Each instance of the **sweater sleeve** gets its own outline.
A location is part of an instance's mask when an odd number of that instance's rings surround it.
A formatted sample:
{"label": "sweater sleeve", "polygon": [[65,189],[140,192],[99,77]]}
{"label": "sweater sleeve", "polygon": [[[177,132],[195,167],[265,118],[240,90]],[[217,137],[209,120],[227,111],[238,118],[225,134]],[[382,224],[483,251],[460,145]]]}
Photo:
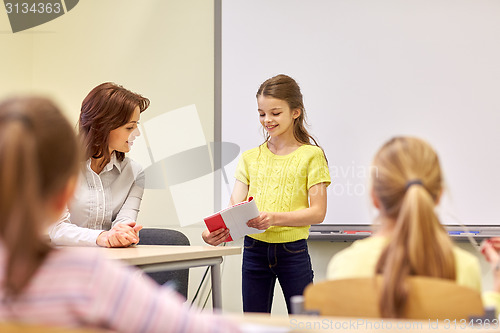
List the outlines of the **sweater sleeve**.
{"label": "sweater sleeve", "polygon": [[307,189],[317,184],[321,183],[325,183],[327,186],[331,184],[331,180],[329,170],[323,151],[319,147],[314,147],[316,148],[310,160],[308,170],[307,185]]}
{"label": "sweater sleeve", "polygon": [[246,159],[246,155],[244,152],[239,159],[235,174],[235,178],[245,184],[248,185],[250,184],[249,173],[248,167]]}
{"label": "sweater sleeve", "polygon": [[86,306],[88,326],[104,327],[113,331],[128,333],[143,332],[191,332],[195,333],[212,332],[239,332],[238,327],[230,321],[217,314],[197,311],[184,302],[184,298],[168,287],[160,287],[137,269],[124,267],[118,263],[102,260],[98,260],[88,291],[90,295]]}

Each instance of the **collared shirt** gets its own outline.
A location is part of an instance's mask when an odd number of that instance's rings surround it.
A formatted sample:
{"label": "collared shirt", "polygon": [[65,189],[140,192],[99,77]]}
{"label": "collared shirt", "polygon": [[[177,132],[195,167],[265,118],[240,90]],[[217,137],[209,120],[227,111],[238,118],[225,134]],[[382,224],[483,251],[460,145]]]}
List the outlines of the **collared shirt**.
{"label": "collared shirt", "polygon": [[119,162],[113,152],[110,161],[98,175],[91,168],[91,159],[88,160],[79,177],[79,184],[74,197],[69,204],[67,209],[60,220],[50,228],[49,233],[52,242],[56,245],[62,245],[95,246],[98,235],[103,231],[110,230],[116,223],[127,223],[136,221],[144,189],[145,180],[144,173],[140,165],[126,157],[123,161]]}

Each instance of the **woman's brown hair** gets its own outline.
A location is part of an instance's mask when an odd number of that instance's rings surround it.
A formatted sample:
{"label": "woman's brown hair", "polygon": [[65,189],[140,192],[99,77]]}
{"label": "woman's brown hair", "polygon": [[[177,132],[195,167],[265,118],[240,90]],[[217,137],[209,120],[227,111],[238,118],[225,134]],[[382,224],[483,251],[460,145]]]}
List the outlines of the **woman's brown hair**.
{"label": "woman's brown hair", "polygon": [[[107,82],[99,85],[90,91],[82,103],[81,111],[79,121],[79,134],[85,150],[85,159],[93,158],[98,159],[104,157],[103,164],[106,164],[110,160],[109,143],[109,135],[111,131],[128,123],[133,115],[134,110],[138,107],[141,113],[147,109],[150,103],[149,99],[128,90],[119,85],[109,82]],[[119,161],[123,160],[126,155],[122,152],[115,152],[116,156]]]}
{"label": "woman's brown hair", "polygon": [[411,275],[441,278],[454,280],[456,276],[455,262],[452,242],[435,213],[434,209],[442,190],[442,175],[438,156],[429,144],[419,138],[405,137],[396,137],[385,143],[375,156],[372,171],[373,192],[380,205],[381,214],[395,222],[389,245],[384,249],[376,267],[376,272],[383,275],[383,282],[380,303],[381,316],[396,318],[403,316],[408,293],[406,278]]}
{"label": "woman's brown hair", "polygon": [[[301,111],[299,117],[294,119],[293,130],[294,137],[299,143],[304,144],[311,145],[313,144],[321,148],[313,136],[309,134],[306,128],[307,125],[305,109],[303,101],[303,96],[299,86],[293,78],[283,74],[279,74],[269,79],[262,83],[257,92],[256,97],[262,96],[275,98],[286,101],[291,110],[299,109]],[[265,132],[266,139],[265,142],[269,141],[269,133]]]}
{"label": "woman's brown hair", "polygon": [[28,283],[52,248],[44,235],[48,224],[46,202],[65,189],[70,179],[77,174],[79,160],[77,139],[72,127],[55,105],[46,98],[12,98],[0,103],[0,241],[6,255],[5,276],[3,282],[6,300],[16,297]]}

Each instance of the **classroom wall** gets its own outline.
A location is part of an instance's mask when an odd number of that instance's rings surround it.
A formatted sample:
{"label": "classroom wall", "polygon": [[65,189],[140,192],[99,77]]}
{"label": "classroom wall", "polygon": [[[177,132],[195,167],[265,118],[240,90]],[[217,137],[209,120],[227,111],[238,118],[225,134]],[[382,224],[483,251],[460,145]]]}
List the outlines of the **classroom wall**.
{"label": "classroom wall", "polygon": [[[145,121],[163,113],[195,103],[206,140],[213,141],[213,2],[200,0],[151,0],[144,2],[129,0],[89,0],[81,2],[71,11],[56,20],[24,32],[12,34],[5,12],[1,11],[0,38],[2,49],[0,96],[32,92],[49,96],[56,100],[71,120],[76,125],[82,100],[93,87],[105,81],[114,81],[151,99],[151,106],[142,116],[141,121]],[[179,226],[169,190],[146,190],[140,220],[146,226]],[[206,194],[209,201],[213,191],[211,187]]]}
{"label": "classroom wall", "polygon": [[0,71],[1,75],[0,82],[0,98],[2,99],[13,94],[14,92],[23,90],[30,89],[32,84],[31,79],[32,72],[33,42],[33,34],[28,34],[16,35],[12,34],[7,15],[5,11],[0,10],[0,45],[1,49],[0,66]]}
{"label": "classroom wall", "polygon": [[[72,11],[53,21],[28,31],[12,34],[5,12],[0,10],[0,43],[2,50],[0,65],[0,98],[17,93],[33,92],[50,96],[58,102],[72,122],[76,124],[81,102],[91,88],[102,82],[114,81],[151,99],[151,107],[142,116],[143,122],[163,113],[195,103],[207,142],[213,140],[214,117],[213,102],[213,2],[204,0],[86,0],[80,2]],[[181,228],[169,190],[145,190],[139,222],[148,227],[166,227],[180,230],[188,236],[192,245],[202,245],[201,233],[204,228],[201,224]],[[241,256],[226,257],[223,267],[223,307],[225,312],[241,312]],[[315,241],[309,243],[316,281],[324,280],[327,262],[331,256],[350,244]],[[189,298],[193,297],[204,272],[203,268],[191,269]],[[273,313],[286,314],[286,309],[281,291],[277,288]],[[213,187],[197,189],[213,202]],[[242,246],[241,241],[231,245]],[[492,283],[486,279],[485,287]],[[196,210],[198,205],[193,205],[191,209]],[[212,306],[209,299],[207,307]]]}
{"label": "classroom wall", "polygon": [[[0,66],[0,98],[20,94],[35,93],[51,97],[59,104],[72,123],[76,125],[82,100],[92,88],[103,82],[112,81],[151,99],[151,107],[140,117],[143,123],[161,114],[189,105],[195,104],[203,133],[207,142],[214,141],[214,107],[213,2],[204,0],[86,0],[80,1],[74,9],[53,21],[26,31],[12,34],[6,11],[0,9],[0,45],[1,49]],[[201,233],[204,228],[201,223],[181,229],[170,189],[145,190],[138,222],[147,227],[154,227],[179,229],[187,234],[193,245],[202,245]],[[190,296],[194,293],[203,273],[203,268],[192,269]],[[213,203],[213,186],[201,186],[196,189],[208,202]],[[180,123],[176,126],[187,126],[186,135],[189,135],[189,124]],[[195,216],[198,208],[195,204],[192,208]],[[198,215],[202,218],[206,212],[202,211]],[[191,198],[185,196],[184,201],[189,202]],[[175,146],[176,142],[164,142]]]}

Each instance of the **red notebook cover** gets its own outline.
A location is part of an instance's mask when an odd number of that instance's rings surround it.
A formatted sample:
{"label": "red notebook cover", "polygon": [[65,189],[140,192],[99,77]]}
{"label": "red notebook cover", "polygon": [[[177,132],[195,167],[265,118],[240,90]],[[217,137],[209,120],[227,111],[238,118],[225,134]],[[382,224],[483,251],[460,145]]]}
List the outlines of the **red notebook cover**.
{"label": "red notebook cover", "polygon": [[[209,231],[212,232],[221,228],[227,229],[227,227],[220,213],[218,213],[204,219],[206,225]],[[225,242],[229,242],[233,240],[230,234],[226,239]]]}
{"label": "red notebook cover", "polygon": [[[227,227],[221,215],[221,211],[222,212],[233,207],[249,202],[253,200],[253,197],[249,197],[248,201],[245,201],[232,206],[225,209],[208,217],[204,218],[204,221],[209,231],[212,232],[221,228],[227,229]],[[233,240],[230,234],[225,240],[225,242],[229,242]]]}

